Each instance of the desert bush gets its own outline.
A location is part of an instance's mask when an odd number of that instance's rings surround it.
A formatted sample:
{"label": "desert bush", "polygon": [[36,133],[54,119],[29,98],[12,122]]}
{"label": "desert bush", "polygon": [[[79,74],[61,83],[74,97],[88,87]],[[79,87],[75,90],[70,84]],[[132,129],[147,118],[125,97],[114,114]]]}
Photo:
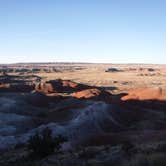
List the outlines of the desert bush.
{"label": "desert bush", "polygon": [[104,71],[106,72],[122,72],[123,70],[115,68],[108,68],[108,69]]}
{"label": "desert bush", "polygon": [[53,152],[57,151],[61,148],[61,144],[67,141],[68,140],[64,137],[60,135],[54,138],[52,136],[52,132],[49,128],[45,128],[42,132],[36,132],[36,134],[31,137],[28,142],[28,149],[31,150],[34,155],[39,157],[43,157],[53,153]]}

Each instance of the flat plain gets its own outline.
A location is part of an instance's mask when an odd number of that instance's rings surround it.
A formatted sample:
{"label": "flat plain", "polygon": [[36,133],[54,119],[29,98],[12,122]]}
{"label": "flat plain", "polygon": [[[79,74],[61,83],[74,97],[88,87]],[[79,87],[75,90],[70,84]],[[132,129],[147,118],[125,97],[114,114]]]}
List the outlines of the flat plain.
{"label": "flat plain", "polygon": [[[157,65],[135,64],[84,64],[69,64],[65,65],[53,65],[59,67],[57,68],[62,68],[62,72],[48,73],[37,73],[37,75],[42,77],[47,80],[56,79],[61,78],[59,79],[70,80],[94,86],[102,86],[114,92],[114,93],[125,92],[129,90],[129,89],[143,87],[160,87],[166,89],[166,65]],[[109,71],[110,68],[117,69],[117,71],[111,70]]]}

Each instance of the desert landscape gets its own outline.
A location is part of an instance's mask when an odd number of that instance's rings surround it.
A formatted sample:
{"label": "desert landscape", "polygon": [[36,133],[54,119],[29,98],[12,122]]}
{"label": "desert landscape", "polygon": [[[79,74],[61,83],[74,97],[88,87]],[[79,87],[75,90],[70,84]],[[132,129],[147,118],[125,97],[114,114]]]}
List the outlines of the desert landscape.
{"label": "desert landscape", "polygon": [[[147,165],[151,163],[155,165],[165,165],[166,127],[166,65],[130,64],[70,63],[18,63],[16,64],[0,65],[0,150],[1,154],[0,159],[0,165],[5,166],[24,166],[28,166],[39,165],[44,166],[61,165],[65,166],[70,165],[74,166],[81,165],[90,165],[94,166],[99,165],[109,165],[128,166]],[[36,141],[35,145],[44,146],[43,142],[39,145],[36,138],[56,139],[59,135],[62,143],[58,144],[57,152],[53,149],[48,155],[46,147],[43,153],[42,148],[35,153],[33,141]],[[48,131],[42,135],[46,129],[51,132],[51,138]],[[31,142],[31,148],[28,146]],[[41,151],[40,155],[36,154]]]}
{"label": "desert landscape", "polygon": [[166,1],[161,0],[39,0],[0,0],[0,166],[166,166],[166,46]]}

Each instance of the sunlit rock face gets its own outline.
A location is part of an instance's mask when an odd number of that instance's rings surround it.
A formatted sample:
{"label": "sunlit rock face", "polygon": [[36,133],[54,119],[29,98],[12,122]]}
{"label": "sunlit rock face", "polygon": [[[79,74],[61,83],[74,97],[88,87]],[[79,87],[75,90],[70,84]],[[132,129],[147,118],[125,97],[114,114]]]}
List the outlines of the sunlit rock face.
{"label": "sunlit rock face", "polygon": [[73,97],[80,99],[91,99],[104,101],[109,102],[111,101],[111,94],[108,92],[101,90],[100,90],[96,88],[90,88],[92,89],[88,89],[80,91],[73,93],[72,94]]}
{"label": "sunlit rock face", "polygon": [[[151,88],[135,90],[129,92],[128,95],[122,97],[120,96],[117,101],[111,100],[112,96],[111,94],[98,88],[88,88],[76,83],[69,81],[64,81],[60,80],[59,82],[53,81],[54,86],[60,87],[55,94],[51,92],[51,89],[45,93],[45,91],[34,91],[30,93],[26,93],[22,94],[18,93],[8,93],[0,96],[0,150],[11,148],[18,144],[26,144],[30,137],[36,133],[36,131],[41,131],[47,127],[51,129],[54,137],[60,134],[68,138],[70,144],[66,144],[67,147],[76,147],[83,144],[88,140],[100,140],[102,139],[109,143],[113,133],[130,130],[129,126],[135,129],[157,129],[162,127],[160,126],[165,126],[165,119],[162,123],[163,114],[158,113],[154,114],[154,111],[149,110],[149,105],[155,104],[154,100],[151,104],[144,102],[144,101],[152,99],[156,100],[161,99],[164,95],[163,91],[159,88]],[[151,109],[164,110],[165,103],[162,102],[156,106]],[[127,101],[131,99],[135,99],[134,102]],[[61,96],[57,96],[59,92],[61,92]],[[63,96],[64,92],[66,96]],[[102,141],[98,143],[103,143]],[[87,100],[80,100],[85,99]]]}
{"label": "sunlit rock face", "polygon": [[59,93],[70,93],[78,91],[88,89],[86,88],[90,88],[89,86],[82,84],[77,83],[69,80],[64,80],[58,79],[60,80],[52,80],[42,83],[36,84],[35,89],[37,92],[41,92],[45,94],[54,93],[58,92]]}
{"label": "sunlit rock face", "polygon": [[127,93],[129,94],[121,98],[123,101],[130,100],[166,100],[166,94],[161,88],[157,87],[153,88],[140,88],[131,90]]}
{"label": "sunlit rock face", "polygon": [[56,92],[55,88],[49,83],[39,83],[35,85],[35,91],[45,93],[43,94],[52,93]]}
{"label": "sunlit rock face", "polygon": [[[131,107],[128,107],[128,104],[122,103],[117,105],[115,104],[108,104],[102,101],[86,100],[80,100],[71,97],[58,103],[54,102],[47,107],[39,107],[31,103],[27,102],[27,98],[32,97],[28,95],[27,96],[15,97],[0,97],[0,126],[1,124],[0,133],[0,150],[11,148],[18,144],[26,144],[30,137],[36,133],[36,131],[41,131],[47,127],[51,129],[54,137],[58,135],[62,135],[68,138],[69,144],[67,144],[68,148],[71,147],[76,147],[83,144],[88,140],[92,138],[96,141],[101,140],[100,137],[109,142],[110,138],[116,140],[116,137],[112,137],[111,133],[115,133],[121,131],[125,131],[129,129],[127,126],[134,125],[141,120],[143,123],[146,122],[147,129],[149,129],[148,125],[154,124],[154,127],[158,125],[156,120],[161,118],[160,114],[155,114],[155,117],[153,112],[145,112],[140,109],[136,109],[135,104],[130,104]],[[38,124],[34,124],[34,119],[44,112],[42,111],[51,113],[52,119],[48,116],[44,117],[45,122]],[[53,117],[59,117],[61,110],[63,117],[70,114],[69,118],[61,121],[55,121]],[[43,93],[42,96],[39,95],[37,100],[43,100]],[[106,133],[110,133],[110,135],[105,135]],[[160,121],[159,127],[162,125]],[[138,124],[137,127],[142,126]],[[147,117],[149,118],[147,122]]]}

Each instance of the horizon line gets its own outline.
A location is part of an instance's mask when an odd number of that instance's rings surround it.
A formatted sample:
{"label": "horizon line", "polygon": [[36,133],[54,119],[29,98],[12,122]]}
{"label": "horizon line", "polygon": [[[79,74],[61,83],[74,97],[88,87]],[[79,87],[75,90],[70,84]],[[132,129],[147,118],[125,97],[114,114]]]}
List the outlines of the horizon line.
{"label": "horizon line", "polygon": [[33,62],[28,61],[26,62],[10,62],[0,63],[0,65],[7,65],[22,64],[115,64],[128,65],[126,64],[131,65],[140,65],[138,64],[145,65],[166,65],[166,63],[146,63],[140,62],[136,63],[128,62],[129,63],[125,62],[127,63],[123,62],[125,63],[121,62],[122,63],[118,62],[120,63],[114,62],[111,63],[107,62],[92,62],[80,61],[76,62],[68,61],[59,61],[51,62],[47,61],[43,62],[37,61],[39,62],[31,61]]}

